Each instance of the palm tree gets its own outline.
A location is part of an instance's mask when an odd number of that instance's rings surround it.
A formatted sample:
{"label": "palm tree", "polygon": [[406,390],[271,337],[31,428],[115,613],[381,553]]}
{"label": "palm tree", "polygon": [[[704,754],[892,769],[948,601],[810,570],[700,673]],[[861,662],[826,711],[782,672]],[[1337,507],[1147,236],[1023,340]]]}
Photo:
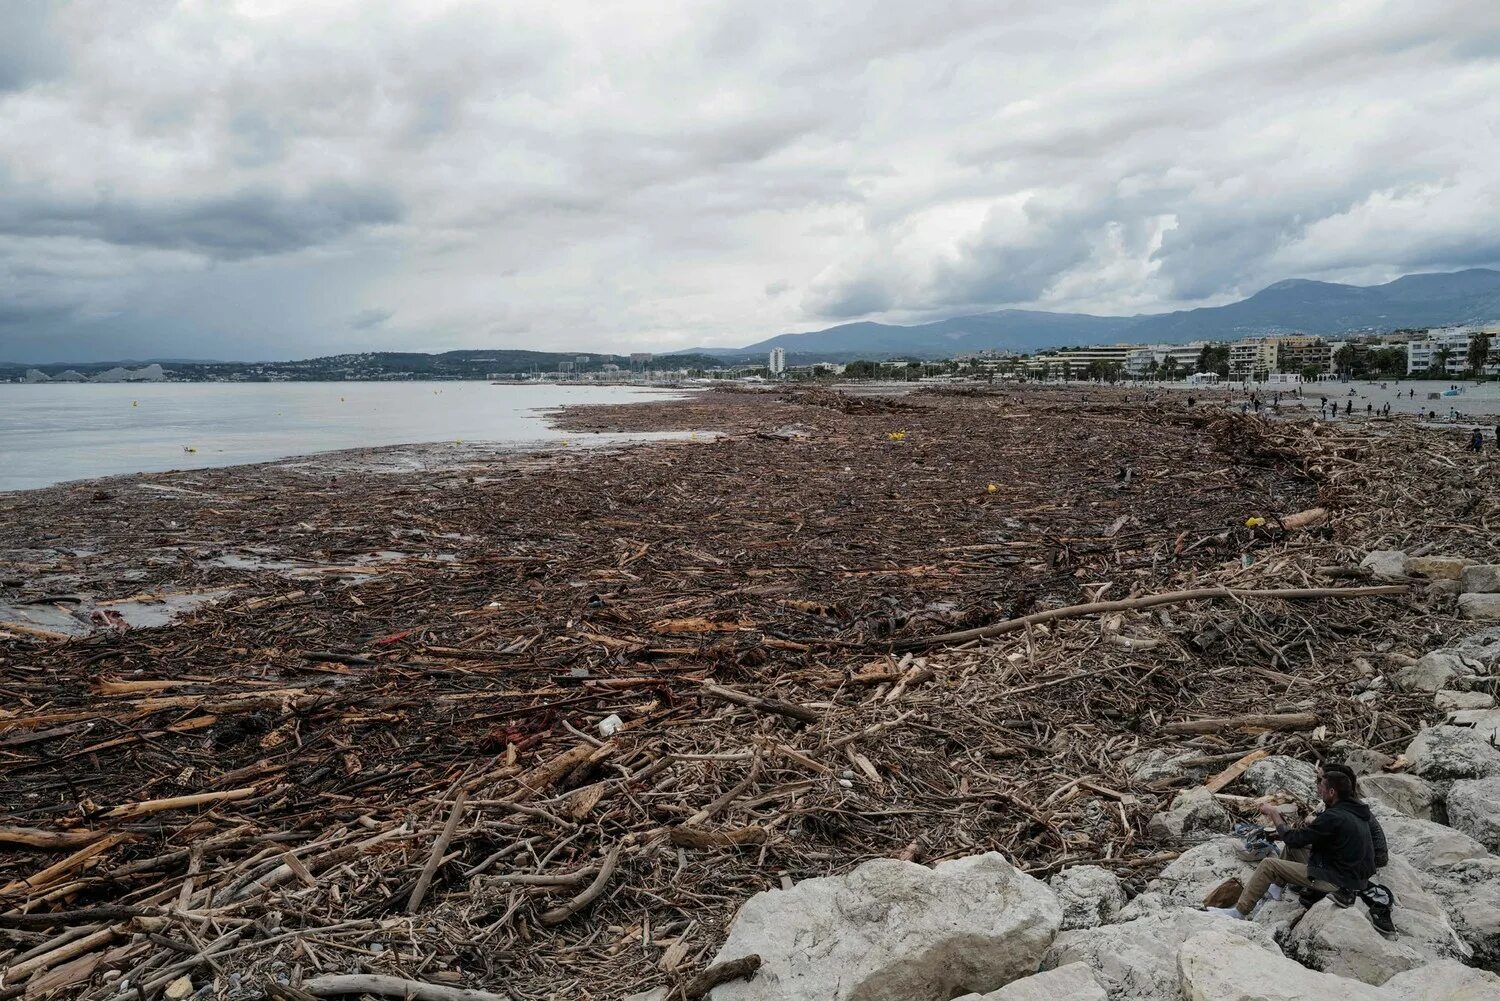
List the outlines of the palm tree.
{"label": "palm tree", "polygon": [[1476,379],[1480,377],[1489,358],[1491,344],[1489,335],[1482,331],[1476,333],[1472,336],[1469,344],[1468,357],[1469,366]]}

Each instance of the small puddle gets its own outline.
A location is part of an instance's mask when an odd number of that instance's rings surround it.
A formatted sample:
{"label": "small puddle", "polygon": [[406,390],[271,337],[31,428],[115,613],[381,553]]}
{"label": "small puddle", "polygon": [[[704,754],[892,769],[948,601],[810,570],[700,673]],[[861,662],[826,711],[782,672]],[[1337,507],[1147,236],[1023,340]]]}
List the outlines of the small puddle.
{"label": "small puddle", "polygon": [[107,629],[134,629],[155,628],[168,625],[181,615],[224,598],[233,593],[232,587],[193,592],[146,594],[101,602],[88,595],[66,596],[73,599],[35,604],[0,602],[0,630],[43,638],[64,639],[85,636]]}

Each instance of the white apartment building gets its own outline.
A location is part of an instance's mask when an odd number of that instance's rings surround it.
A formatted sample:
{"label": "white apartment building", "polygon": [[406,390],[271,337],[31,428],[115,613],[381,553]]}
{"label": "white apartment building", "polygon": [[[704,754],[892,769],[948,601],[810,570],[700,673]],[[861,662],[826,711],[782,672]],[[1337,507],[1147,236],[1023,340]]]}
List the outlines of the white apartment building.
{"label": "white apartment building", "polygon": [[778,347],[771,349],[769,353],[768,367],[771,374],[776,375],[781,375],[786,371],[785,349]]}
{"label": "white apartment building", "polygon": [[1277,341],[1273,338],[1245,338],[1231,344],[1229,355],[1229,373],[1232,380],[1239,381],[1263,381],[1272,372],[1277,370]]}
{"label": "white apartment building", "polygon": [[1134,378],[1145,378],[1151,375],[1153,362],[1158,373],[1167,367],[1168,358],[1175,362],[1171,367],[1180,378],[1196,371],[1200,354],[1207,342],[1197,341],[1182,345],[1157,344],[1138,347],[1128,355],[1125,367],[1126,374]]}
{"label": "white apartment building", "polygon": [[1025,366],[1030,373],[1043,376],[1058,375],[1068,378],[1078,378],[1084,376],[1090,365],[1096,363],[1117,365],[1120,374],[1124,375],[1130,354],[1137,349],[1137,345],[1118,344],[1062,350],[1036,355]]}
{"label": "white apartment building", "polygon": [[1500,333],[1500,328],[1483,328],[1475,326],[1461,326],[1429,330],[1422,339],[1410,341],[1407,345],[1407,374],[1443,367],[1443,350],[1447,349],[1446,373],[1455,376],[1469,371],[1468,355],[1470,342],[1474,334],[1481,332],[1489,333],[1491,337],[1491,355],[1484,368],[1485,374],[1500,374]]}

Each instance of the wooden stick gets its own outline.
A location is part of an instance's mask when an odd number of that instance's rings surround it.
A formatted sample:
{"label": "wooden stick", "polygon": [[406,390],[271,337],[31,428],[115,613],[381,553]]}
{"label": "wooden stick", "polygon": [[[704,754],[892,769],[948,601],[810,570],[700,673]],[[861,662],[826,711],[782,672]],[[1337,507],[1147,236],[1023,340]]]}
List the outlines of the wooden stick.
{"label": "wooden stick", "polygon": [[761,845],[767,840],[767,830],[757,824],[729,830],[719,831],[702,830],[692,827],[679,826],[670,829],[670,838],[673,844],[682,847],[702,849],[746,845]]}
{"label": "wooden stick", "polygon": [[597,876],[587,888],[567,903],[544,913],[541,918],[542,924],[550,926],[559,924],[580,910],[586,907],[602,894],[608,883],[618,862],[623,843],[617,842],[603,863]]}
{"label": "wooden stick", "polygon": [[958,644],[1005,634],[1046,622],[1114,612],[1138,610],[1165,604],[1174,604],[1197,600],[1222,599],[1240,600],[1258,598],[1283,599],[1312,599],[1368,597],[1404,594],[1410,589],[1405,585],[1384,585],[1380,586],[1341,588],[1239,589],[1219,587],[1164,593],[1114,601],[1089,603],[1052,609],[982,627],[932,636],[908,638],[889,645],[893,650],[909,650],[947,644]]}
{"label": "wooden stick", "polygon": [[256,794],[257,790],[254,786],[222,791],[131,803],[118,806],[103,815],[107,818],[132,818],[165,811],[191,808],[202,805],[247,799]]}
{"label": "wooden stick", "polygon": [[1317,726],[1319,717],[1312,713],[1290,713],[1292,714],[1250,715],[1182,721],[1166,724],[1163,728],[1165,732],[1175,734],[1213,734],[1224,730],[1251,727],[1268,730],[1282,731],[1308,730]]}
{"label": "wooden stick", "polygon": [[466,800],[465,792],[461,788],[457,794],[442,832],[434,843],[428,859],[409,898],[407,906],[408,913],[413,913],[419,908],[430,886],[432,880],[456,831]]}
{"label": "wooden stick", "polygon": [[302,982],[302,990],[316,997],[333,997],[366,993],[417,1001],[512,1001],[508,996],[480,990],[443,986],[390,976],[367,974],[319,976]]}
{"label": "wooden stick", "polygon": [[762,712],[779,715],[809,723],[817,723],[821,717],[813,710],[803,706],[772,699],[767,699],[724,687],[704,680],[700,686],[705,693],[720,700],[752,708]]}
{"label": "wooden stick", "polygon": [[717,986],[732,980],[747,979],[753,976],[761,966],[762,962],[760,955],[752,955],[714,965],[699,973],[683,985],[682,996],[686,1001],[696,1001]]}
{"label": "wooden stick", "polygon": [[1269,755],[1269,751],[1263,748],[1251,751],[1205,782],[1205,787],[1212,793],[1217,793],[1240,776],[1253,764]]}
{"label": "wooden stick", "polygon": [[51,849],[74,848],[91,843],[105,836],[104,832],[87,831],[69,832],[59,832],[5,825],[0,825],[0,843],[18,844],[41,849]]}

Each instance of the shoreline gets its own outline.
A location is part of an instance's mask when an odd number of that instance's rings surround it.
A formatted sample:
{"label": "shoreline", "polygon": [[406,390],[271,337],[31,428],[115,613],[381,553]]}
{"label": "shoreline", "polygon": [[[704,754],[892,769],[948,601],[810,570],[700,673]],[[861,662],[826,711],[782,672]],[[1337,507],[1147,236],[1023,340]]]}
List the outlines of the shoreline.
{"label": "shoreline", "polygon": [[[159,490],[60,488],[8,495],[0,536],[0,604],[86,617],[144,595],[233,589],[153,629],[103,619],[69,642],[0,635],[0,681],[15,699],[0,712],[0,734],[15,735],[0,790],[26,828],[105,833],[96,869],[65,872],[73,909],[179,899],[194,843],[213,846],[187,896],[200,909],[253,882],[272,849],[304,859],[311,879],[274,882],[223,905],[231,916],[292,912],[310,937],[353,928],[372,968],[399,975],[412,964],[528,997],[566,980],[608,985],[609,997],[676,980],[708,964],[737,906],[755,891],[893,856],[927,862],[994,849],[1037,876],[1082,863],[1111,868],[1137,892],[1176,849],[1148,823],[1177,793],[1130,764],[1157,752],[1235,759],[1253,749],[1303,755],[1307,742],[1394,746],[1434,713],[1430,694],[1357,687],[1442,635],[1467,628],[1438,588],[1308,605],[1262,599],[1059,621],[974,644],[920,646],[922,640],[1064,606],[1206,587],[1282,589],[1321,579],[1343,588],[1373,543],[1500,562],[1500,543],[1467,528],[1476,499],[1494,501],[1489,464],[1395,421],[1380,439],[1361,426],[1268,422],[1098,389],[1032,388],[992,392],[943,389],[882,398],[800,389],[584,408],[557,415],[567,430],[717,429],[713,440],[649,442],[522,465],[311,476],[277,463],[149,475]],[[1322,697],[1317,732],[1175,736],[1165,725],[1301,703],[1303,682]],[[612,880],[592,906],[553,924],[542,918],[573,895],[505,880],[591,871],[611,858]],[[225,968],[254,979],[288,968],[295,943],[252,935]],[[449,816],[456,833],[416,919],[405,919],[411,890]],[[0,858],[0,881],[24,880],[62,857],[21,850]],[[162,951],[145,941],[132,964]]]}

